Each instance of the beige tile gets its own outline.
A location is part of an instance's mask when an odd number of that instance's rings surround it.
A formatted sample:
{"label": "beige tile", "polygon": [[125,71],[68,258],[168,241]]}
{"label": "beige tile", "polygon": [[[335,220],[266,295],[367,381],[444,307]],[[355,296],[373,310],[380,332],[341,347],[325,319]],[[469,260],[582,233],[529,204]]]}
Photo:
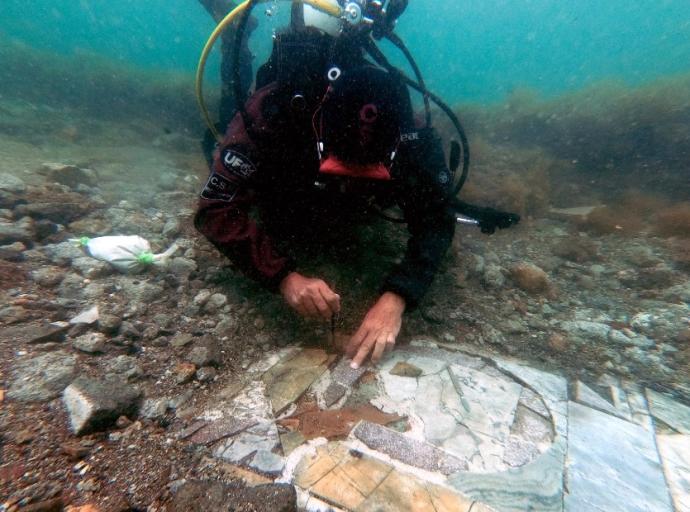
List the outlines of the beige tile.
{"label": "beige tile", "polygon": [[312,487],[310,492],[320,498],[339,507],[349,510],[354,510],[366,499],[366,495],[362,494],[355,483],[346,474],[341,467],[335,467]]}
{"label": "beige tile", "polygon": [[376,490],[355,510],[359,512],[394,512],[403,511],[426,512],[435,512],[435,508],[430,495],[425,488],[423,483],[415,479],[401,474],[396,471],[392,471]]}
{"label": "beige tile", "polygon": [[470,510],[475,511],[475,509],[471,508],[474,502],[470,498],[442,487],[431,484],[427,484],[427,491],[429,492],[434,508],[437,512],[469,512]]}
{"label": "beige tile", "polygon": [[315,454],[306,456],[298,464],[295,471],[294,480],[295,484],[304,489],[309,489],[338,465],[340,461],[337,457],[333,457],[328,451],[327,447],[323,446],[318,448]]}

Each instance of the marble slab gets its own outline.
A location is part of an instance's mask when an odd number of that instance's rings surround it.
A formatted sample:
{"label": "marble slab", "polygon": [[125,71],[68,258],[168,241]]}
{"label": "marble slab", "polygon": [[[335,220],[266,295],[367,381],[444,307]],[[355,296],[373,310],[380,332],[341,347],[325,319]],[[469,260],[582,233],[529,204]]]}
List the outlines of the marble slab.
{"label": "marble slab", "polygon": [[662,460],[664,471],[676,512],[690,512],[690,436],[686,435],[657,435],[657,444]]}
{"label": "marble slab", "polygon": [[646,394],[650,411],[653,417],[664,422],[667,425],[680,434],[690,434],[690,407],[675,400],[669,396],[647,388]]}
{"label": "marble slab", "polygon": [[618,417],[626,420],[630,419],[625,414],[616,409],[613,403],[610,402],[584,383],[578,380],[574,384],[573,388],[574,392],[574,399],[581,404]]}
{"label": "marble slab", "polygon": [[595,512],[673,512],[656,447],[653,433],[637,425],[574,402],[569,402],[569,422],[567,472],[568,490],[564,500],[566,512],[590,511]]}
{"label": "marble slab", "polygon": [[[495,473],[480,473],[460,472],[450,476],[448,480],[449,484],[462,493],[476,500],[486,504],[501,512],[523,512],[527,511],[552,512],[563,512],[563,470],[565,461],[566,445],[565,438],[559,436],[547,450],[525,466]],[[585,512],[585,508],[578,512]]]}
{"label": "marble slab", "polygon": [[266,387],[266,393],[272,405],[274,414],[278,415],[301,396],[327,369],[334,357],[327,354],[323,349],[303,349],[294,355],[283,360],[271,367],[263,374],[262,379]]}

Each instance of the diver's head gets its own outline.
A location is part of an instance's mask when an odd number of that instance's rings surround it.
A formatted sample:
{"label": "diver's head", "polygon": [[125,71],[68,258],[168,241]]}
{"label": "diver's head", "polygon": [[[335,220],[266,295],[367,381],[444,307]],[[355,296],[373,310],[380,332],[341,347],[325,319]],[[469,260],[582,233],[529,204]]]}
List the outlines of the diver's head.
{"label": "diver's head", "polygon": [[392,31],[398,18],[407,6],[409,0],[325,0],[330,4],[340,6],[343,10],[343,15],[340,19],[329,15],[309,5],[303,5],[303,22],[304,26],[316,28],[327,34],[335,37],[343,33],[359,33],[372,31],[374,37],[379,38]]}
{"label": "diver's head", "polygon": [[387,71],[371,66],[363,66],[343,73],[332,81],[322,106],[315,117],[315,127],[321,153],[321,172],[329,174],[339,174],[378,179],[390,179],[390,171],[400,139],[400,114],[405,99],[398,97],[393,79]]}

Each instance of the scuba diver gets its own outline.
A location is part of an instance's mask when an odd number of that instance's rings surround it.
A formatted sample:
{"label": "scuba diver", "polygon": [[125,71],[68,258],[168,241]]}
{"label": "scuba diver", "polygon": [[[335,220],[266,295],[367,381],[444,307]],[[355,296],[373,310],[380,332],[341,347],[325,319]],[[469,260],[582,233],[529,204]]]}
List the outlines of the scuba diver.
{"label": "scuba diver", "polygon": [[[479,225],[485,233],[517,223],[518,216],[463,204],[454,197],[459,188],[453,173],[462,159],[463,171],[459,184],[466,178],[469,157],[465,135],[459,127],[463,144],[451,146],[450,166],[445,159],[442,142],[430,123],[429,94],[420,78],[415,83],[389,64],[372,42],[383,37],[399,42],[392,29],[407,6],[407,0],[320,0],[316,2],[292,2],[290,26],[275,35],[272,55],[257,73],[254,91],[246,101],[238,78],[240,65],[235,58],[233,76],[238,113],[234,116],[215,151],[210,175],[201,193],[194,226],[245,274],[282,295],[288,304],[302,316],[332,320],[340,312],[340,296],[321,277],[303,275],[289,248],[306,240],[324,241],[330,233],[340,233],[376,213],[389,218],[385,210],[398,206],[410,235],[403,258],[383,280],[378,298],[344,348],[355,369],[369,357],[374,364],[395,344],[405,311],[416,307],[429,287],[454,235],[456,222]],[[408,85],[422,91],[426,108],[426,124],[415,120]],[[251,9],[246,8],[236,26],[234,57],[239,55],[243,34]],[[343,14],[337,18],[309,4],[327,2]],[[260,223],[252,214],[257,210]]]}

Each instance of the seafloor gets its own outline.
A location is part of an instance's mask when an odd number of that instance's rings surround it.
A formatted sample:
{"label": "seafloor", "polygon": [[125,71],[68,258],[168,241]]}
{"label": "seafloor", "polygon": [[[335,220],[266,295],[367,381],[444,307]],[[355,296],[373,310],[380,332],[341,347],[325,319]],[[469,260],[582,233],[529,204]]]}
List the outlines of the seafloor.
{"label": "seafloor", "polygon": [[[21,93],[0,95],[0,422],[0,493],[3,510],[60,510],[62,506],[90,504],[103,510],[356,510],[529,510],[689,510],[687,456],[690,434],[690,207],[688,200],[688,102],[679,96],[676,108],[660,108],[658,121],[649,113],[658,100],[649,89],[626,94],[652,101],[639,110],[634,131],[623,102],[576,110],[579,95],[544,103],[517,95],[502,107],[466,110],[475,157],[471,179],[462,197],[520,212],[524,219],[517,227],[489,236],[462,226],[432,288],[419,309],[407,315],[398,350],[378,367],[348,376],[329,342],[328,326],[299,320],[278,299],[241,276],[190,226],[196,198],[206,176],[197,121],[169,111],[159,113],[130,90],[139,112],[114,112],[109,97],[42,101],[40,94]],[[354,232],[357,250],[344,255],[337,245],[311,254],[304,271],[327,277],[344,299],[338,335],[351,333],[375,295],[380,277],[402,252],[405,230],[379,221]],[[115,234],[141,234],[160,252],[176,242],[180,248],[168,266],[126,276],[85,255],[69,238]],[[644,482],[649,492],[638,497],[632,490]],[[617,509],[623,496],[637,505]],[[617,449],[627,460],[610,457]]]}

